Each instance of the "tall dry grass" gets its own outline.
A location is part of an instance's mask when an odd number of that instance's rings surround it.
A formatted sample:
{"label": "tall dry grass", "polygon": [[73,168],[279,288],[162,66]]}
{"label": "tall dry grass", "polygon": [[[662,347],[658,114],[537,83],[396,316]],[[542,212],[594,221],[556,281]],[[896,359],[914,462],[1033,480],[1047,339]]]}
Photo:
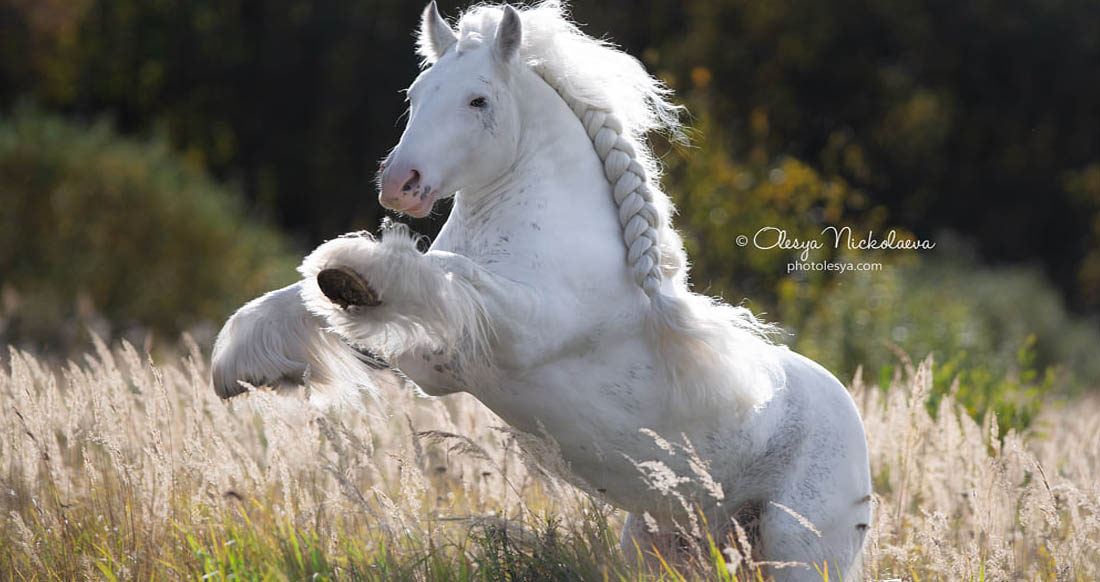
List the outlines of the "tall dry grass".
{"label": "tall dry grass", "polygon": [[[645,579],[625,566],[616,546],[622,514],[596,502],[544,471],[499,419],[470,397],[421,398],[395,379],[384,384],[380,403],[365,402],[361,409],[321,413],[302,401],[258,392],[225,405],[209,387],[207,366],[195,345],[181,361],[154,364],[127,344],[112,351],[99,342],[94,353],[57,371],[14,349],[0,378],[0,570],[3,580],[305,579],[450,580]],[[857,384],[852,389],[867,424],[877,509],[866,564],[869,580],[1099,580],[1100,571],[1100,403],[1094,399],[1046,409],[1033,436],[1010,433],[1000,442],[993,421],[978,425],[946,398],[934,419],[923,406],[932,382],[930,360],[897,375],[887,393]],[[690,577],[729,579],[703,563]]]}

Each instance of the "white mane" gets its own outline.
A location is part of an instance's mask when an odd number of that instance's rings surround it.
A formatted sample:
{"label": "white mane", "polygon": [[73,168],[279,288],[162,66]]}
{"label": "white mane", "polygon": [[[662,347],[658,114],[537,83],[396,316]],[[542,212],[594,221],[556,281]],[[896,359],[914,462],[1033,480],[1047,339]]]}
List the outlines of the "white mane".
{"label": "white mane", "polygon": [[[517,64],[531,68],[553,87],[584,123],[603,162],[609,146],[597,139],[598,128],[586,127],[594,118],[583,113],[598,112],[595,124],[606,122],[618,135],[642,182],[637,191],[644,193],[645,209],[615,198],[621,212],[643,214],[656,238],[654,249],[632,248],[630,239],[639,237],[640,227],[623,219],[624,235],[636,278],[653,302],[651,325],[673,378],[674,391],[690,400],[720,401],[733,398],[743,411],[766,402],[785,379],[768,338],[777,329],[758,320],[749,310],[689,292],[687,281],[687,260],[681,239],[672,226],[673,205],[659,187],[660,166],[647,141],[649,131],[662,131],[677,140],[682,138],[681,107],[671,102],[671,90],[647,72],[640,62],[607,42],[587,36],[569,18],[565,8],[555,0],[519,9],[523,33]],[[504,13],[503,5],[478,5],[465,12],[458,21],[458,40],[450,50],[470,51],[493,39]],[[417,46],[425,67],[433,64],[439,58],[423,30]],[[618,178],[608,175],[614,189]],[[648,264],[643,253],[655,259]],[[607,164],[624,167],[621,161]],[[644,272],[651,270],[648,282]]]}
{"label": "white mane", "polygon": [[[680,239],[671,226],[672,206],[668,198],[659,188],[661,169],[645,137],[652,131],[664,132],[675,140],[682,139],[682,125],[679,120],[683,107],[672,103],[670,90],[658,79],[650,75],[639,61],[607,42],[586,35],[570,19],[564,6],[554,0],[519,10],[523,27],[523,36],[519,60],[537,73],[559,92],[566,101],[576,100],[596,109],[612,112],[623,122],[623,136],[633,147],[636,159],[644,169],[660,220],[658,231],[662,273],[666,279],[677,281],[686,276],[686,260]],[[501,5],[479,5],[469,9],[459,18],[457,52],[473,50],[494,37],[504,10]],[[427,66],[436,60],[422,38],[418,51]]]}

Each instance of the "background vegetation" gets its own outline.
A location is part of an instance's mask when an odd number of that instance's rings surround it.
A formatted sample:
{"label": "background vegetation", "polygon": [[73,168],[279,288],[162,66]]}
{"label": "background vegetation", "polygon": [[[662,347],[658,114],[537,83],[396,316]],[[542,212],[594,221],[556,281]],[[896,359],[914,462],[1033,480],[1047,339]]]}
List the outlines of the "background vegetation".
{"label": "background vegetation", "polygon": [[87,327],[109,337],[127,336],[143,341],[150,332],[168,333],[173,344],[181,329],[207,329],[244,301],[291,280],[296,262],[285,236],[246,217],[238,197],[203,173],[185,164],[163,139],[136,140],[119,137],[105,122],[86,127],[25,107],[9,118],[0,118],[0,190],[5,194],[0,209],[0,343],[19,343],[46,349],[88,345]]}
{"label": "background vegetation", "polygon": [[[576,0],[572,12],[590,34],[612,38],[671,83],[696,114],[713,118],[706,132],[711,145],[722,143],[737,160],[760,164],[790,155],[831,179],[843,179],[865,196],[853,210],[885,209],[892,222],[929,236],[945,226],[972,238],[983,260],[1039,263],[1075,309],[1100,306],[1100,261],[1096,256],[1100,182],[1100,4],[1092,0],[952,3],[900,0],[666,1]],[[162,130],[185,157],[240,187],[249,201],[310,244],[357,226],[373,227],[381,216],[369,182],[377,162],[397,140],[404,103],[396,93],[408,85],[416,68],[410,37],[421,5],[393,0],[341,2],[214,0],[5,0],[0,3],[0,104],[6,111],[22,98],[79,118],[111,117],[124,134]],[[453,18],[465,3],[440,1],[443,12]]]}

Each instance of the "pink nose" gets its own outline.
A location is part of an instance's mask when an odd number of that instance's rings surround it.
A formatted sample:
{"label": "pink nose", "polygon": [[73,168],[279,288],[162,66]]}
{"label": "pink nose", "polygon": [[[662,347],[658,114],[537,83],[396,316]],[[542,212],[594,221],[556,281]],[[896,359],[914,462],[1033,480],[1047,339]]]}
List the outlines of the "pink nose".
{"label": "pink nose", "polygon": [[421,179],[419,170],[411,169],[403,172],[393,167],[387,167],[383,173],[380,196],[380,201],[385,207],[401,211],[416,205],[421,201]]}

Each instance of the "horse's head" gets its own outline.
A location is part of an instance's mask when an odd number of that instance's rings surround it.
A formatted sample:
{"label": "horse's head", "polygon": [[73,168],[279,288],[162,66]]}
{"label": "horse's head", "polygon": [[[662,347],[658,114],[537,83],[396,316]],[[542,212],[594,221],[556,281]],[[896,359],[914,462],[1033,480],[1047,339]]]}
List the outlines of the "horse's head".
{"label": "horse's head", "polygon": [[509,87],[515,74],[522,34],[519,14],[510,7],[505,7],[493,38],[478,39],[475,33],[460,42],[456,34],[442,18],[433,2],[424,10],[419,41],[419,52],[431,66],[420,74],[407,91],[410,110],[406,128],[398,144],[382,164],[380,179],[380,201],[383,206],[417,217],[428,216],[436,199],[453,195],[460,190],[477,190],[490,184],[505,173],[516,159],[520,133],[519,105]]}

